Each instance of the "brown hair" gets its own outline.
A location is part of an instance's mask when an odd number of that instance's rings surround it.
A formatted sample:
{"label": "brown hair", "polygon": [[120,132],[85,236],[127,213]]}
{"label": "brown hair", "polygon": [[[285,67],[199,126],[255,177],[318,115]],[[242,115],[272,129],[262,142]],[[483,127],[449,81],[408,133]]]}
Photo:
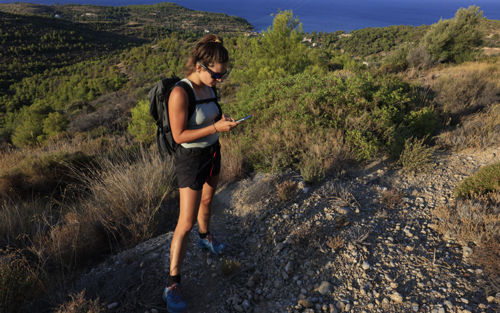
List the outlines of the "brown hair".
{"label": "brown hair", "polygon": [[227,63],[229,59],[229,54],[227,50],[223,45],[223,41],[220,37],[213,34],[209,34],[200,39],[191,50],[191,54],[186,65],[186,76],[194,72],[198,62],[203,64],[207,66],[211,66],[215,63]]}

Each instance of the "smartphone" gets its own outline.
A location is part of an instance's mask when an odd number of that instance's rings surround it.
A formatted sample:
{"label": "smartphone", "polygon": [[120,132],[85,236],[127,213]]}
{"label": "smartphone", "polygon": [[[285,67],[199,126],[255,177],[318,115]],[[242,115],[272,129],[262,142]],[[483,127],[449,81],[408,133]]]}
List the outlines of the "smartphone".
{"label": "smartphone", "polygon": [[238,123],[246,120],[252,117],[252,115],[249,115],[236,121]]}

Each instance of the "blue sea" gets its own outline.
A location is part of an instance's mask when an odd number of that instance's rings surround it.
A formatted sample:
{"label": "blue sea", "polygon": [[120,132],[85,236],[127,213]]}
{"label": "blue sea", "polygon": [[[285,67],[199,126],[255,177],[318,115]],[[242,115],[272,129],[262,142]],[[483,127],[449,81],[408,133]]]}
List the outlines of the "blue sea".
{"label": "blue sea", "polygon": [[[500,20],[500,0],[346,0],[236,0],[173,0],[170,1],[191,9],[204,11],[224,13],[245,18],[259,31],[266,30],[272,23],[273,15],[282,10],[293,10],[294,15],[302,22],[304,31],[309,32],[316,31],[333,32],[339,30],[349,31],[368,27],[383,27],[393,25],[414,25],[431,24],[443,19],[452,18],[459,8],[465,8],[471,5],[479,6],[486,18]],[[136,4],[153,4],[163,1],[145,0],[59,0],[55,1],[35,0],[30,0],[29,3],[48,4],[88,4],[110,6],[116,6]],[[0,0],[0,3],[8,3],[16,1],[6,1]]]}

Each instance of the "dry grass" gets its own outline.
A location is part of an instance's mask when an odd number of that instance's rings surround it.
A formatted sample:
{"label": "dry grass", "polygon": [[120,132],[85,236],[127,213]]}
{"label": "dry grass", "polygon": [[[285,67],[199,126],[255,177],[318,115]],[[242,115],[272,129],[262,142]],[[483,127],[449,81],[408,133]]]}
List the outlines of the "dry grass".
{"label": "dry grass", "polygon": [[454,204],[447,206],[436,208],[433,212],[438,221],[435,229],[447,237],[453,238],[465,245],[475,244],[474,252],[472,259],[475,263],[483,267],[490,278],[490,284],[488,288],[492,288],[496,292],[500,292],[500,267],[498,263],[500,256],[500,189],[498,188],[500,181],[499,168],[499,163],[483,168],[474,175],[465,180],[457,189],[454,193],[459,197]]}
{"label": "dry grass", "polygon": [[0,250],[0,306],[1,312],[7,313],[14,312],[21,312],[24,304],[33,297],[41,293],[44,288],[43,277],[43,273],[31,265],[23,255],[18,251],[4,251]]}
{"label": "dry grass", "polygon": [[[75,145],[67,143],[49,147],[25,150],[25,154],[17,166],[25,177],[30,177],[31,181],[48,179],[53,180],[57,179],[51,170],[64,163],[64,174],[69,178],[78,177],[77,185],[68,179],[67,190],[72,188],[74,198],[69,201],[55,198],[53,193],[35,195],[27,199],[20,198],[4,201],[0,207],[0,242],[3,246],[8,245],[15,246],[30,252],[33,257],[18,264],[36,268],[42,268],[52,277],[60,278],[60,273],[70,273],[114,248],[133,245],[151,237],[156,230],[156,224],[161,203],[174,187],[173,165],[171,160],[162,161],[158,153],[139,149],[120,149],[117,144],[108,144],[104,138],[99,145],[91,144],[83,149],[93,155],[94,164],[85,166],[69,162],[65,158],[60,162],[52,162],[59,155],[67,155],[58,150],[66,148],[70,151],[79,151]],[[34,296],[25,287],[11,290],[15,294],[8,294],[13,299],[25,299]],[[20,153],[16,151],[12,155],[21,157]]]}
{"label": "dry grass", "polygon": [[326,174],[339,172],[343,167],[344,161],[350,158],[352,159],[355,157],[349,151],[345,149],[343,143],[344,139],[341,132],[333,130],[333,131],[322,134],[316,134],[312,133],[308,134],[303,134],[303,138],[297,140],[303,140],[305,145],[301,157],[300,172],[305,181],[309,183],[314,183],[318,182],[324,178]]}
{"label": "dry grass", "polygon": [[291,180],[286,180],[280,183],[276,183],[276,187],[277,193],[279,197],[282,201],[287,201],[293,197],[297,190],[297,183]]}
{"label": "dry grass", "polygon": [[447,68],[432,75],[437,79],[432,80],[429,84],[431,88],[436,94],[436,101],[439,108],[452,125],[459,123],[465,117],[477,112],[477,111],[497,103],[500,89],[500,64],[496,63],[491,64],[485,63],[467,63],[459,66]]}
{"label": "dry grass", "polygon": [[244,172],[244,168],[242,151],[241,142],[235,139],[229,135],[225,136],[221,136],[220,140],[221,142],[221,156],[222,158],[221,163],[220,183],[222,184],[234,181],[237,179],[242,177]]}
{"label": "dry grass", "polygon": [[59,307],[56,313],[97,313],[106,312],[105,307],[99,302],[99,298],[92,300],[86,299],[85,294],[85,290],[84,290],[77,294],[70,295],[71,300],[59,306]]}
{"label": "dry grass", "polygon": [[155,229],[155,218],[160,208],[160,203],[174,188],[174,168],[172,159],[162,160],[157,153],[141,150],[137,155],[133,156],[133,161],[127,154],[111,159],[104,159],[99,162],[100,168],[87,174],[84,178],[89,189],[89,200],[85,203],[84,210],[97,218],[107,231],[118,243],[126,245],[133,245],[151,237]]}
{"label": "dry grass", "polygon": [[500,268],[498,261],[500,253],[500,212],[498,209],[500,204],[500,195],[496,194],[497,201],[491,201],[491,196],[487,199],[483,198],[480,200],[459,200],[454,205],[436,208],[433,213],[439,221],[434,229],[447,237],[452,238],[465,245],[470,245],[470,243],[475,243],[474,253],[471,259],[477,264],[483,267],[489,278],[491,283],[488,287],[495,289],[495,292],[500,292]]}
{"label": "dry grass", "polygon": [[326,245],[330,248],[335,251],[336,250],[343,247],[345,244],[345,243],[344,239],[339,236],[334,236],[336,237],[331,237],[326,241]]}
{"label": "dry grass", "polygon": [[481,149],[492,146],[500,145],[500,103],[496,103],[485,110],[464,119],[460,126],[444,132],[437,137],[437,144],[441,146],[446,147],[453,150],[458,151],[468,148]]}
{"label": "dry grass", "polygon": [[401,192],[395,189],[391,189],[382,192],[380,201],[384,206],[385,208],[390,209],[394,209],[398,207],[402,202],[402,197]]}

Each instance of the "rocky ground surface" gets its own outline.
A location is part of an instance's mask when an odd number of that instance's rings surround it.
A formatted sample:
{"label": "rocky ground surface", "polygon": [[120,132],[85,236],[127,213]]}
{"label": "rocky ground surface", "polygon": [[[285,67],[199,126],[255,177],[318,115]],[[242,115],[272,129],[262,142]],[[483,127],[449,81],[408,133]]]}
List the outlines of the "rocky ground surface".
{"label": "rocky ground surface", "polygon": [[[214,203],[213,232],[228,245],[223,256],[214,256],[197,248],[194,229],[183,270],[182,285],[190,312],[437,312],[499,312],[500,294],[484,289],[486,278],[482,269],[471,265],[469,258],[473,252],[472,248],[442,236],[437,232],[432,210],[453,201],[453,189],[461,180],[475,172],[480,166],[500,160],[500,148],[487,151],[438,156],[432,170],[425,174],[405,174],[383,163],[373,164],[335,178],[328,178],[316,186],[306,186],[298,174],[290,173],[283,176],[259,175],[221,188]],[[111,312],[132,312],[145,313],[166,312],[161,296],[168,272],[171,231],[110,258],[81,277],[76,290],[85,288],[88,296],[101,298]],[[285,202],[278,196],[276,185],[284,181],[294,181],[298,186]]]}

